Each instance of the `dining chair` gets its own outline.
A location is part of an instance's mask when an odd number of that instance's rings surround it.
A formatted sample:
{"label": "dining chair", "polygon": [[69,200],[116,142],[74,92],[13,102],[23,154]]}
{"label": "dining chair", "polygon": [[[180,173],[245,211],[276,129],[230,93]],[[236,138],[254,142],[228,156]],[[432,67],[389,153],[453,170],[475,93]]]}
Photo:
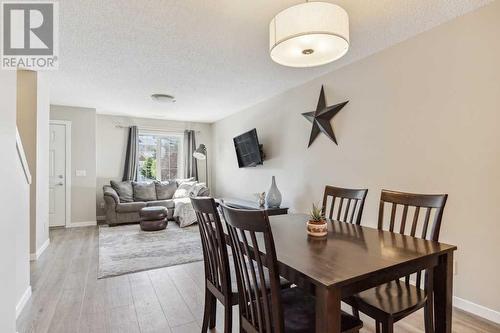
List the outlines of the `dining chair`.
{"label": "dining chair", "polygon": [[191,202],[196,215],[200,233],[204,260],[205,276],[205,302],[202,328],[202,332],[207,332],[207,328],[214,329],[216,322],[216,301],[218,300],[224,305],[224,332],[228,333],[232,331],[232,307],[238,303],[237,291],[232,289],[231,272],[226,241],[215,201],[211,198],[192,197]]}
{"label": "dining chair", "polygon": [[[285,289],[281,289],[279,285],[279,270],[275,246],[268,216],[265,212],[256,210],[250,211],[231,208],[221,204],[230,240],[236,274],[239,297],[239,314],[241,331],[253,333],[257,332],[276,333],[291,332],[315,332],[315,298],[297,287]],[[362,325],[362,321],[344,312],[342,312],[342,332],[358,332]],[[262,288],[262,282],[267,277],[270,282],[269,288]]]}
{"label": "dining chair", "polygon": [[[328,216],[329,219],[334,219],[338,221],[353,223],[360,225],[364,206],[365,199],[369,189],[353,189],[341,188],[327,185],[325,188],[322,206],[324,217]],[[338,206],[335,205],[338,201]],[[344,206],[344,199],[346,204]]]}
{"label": "dining chair", "polygon": [[[208,328],[213,329],[216,324],[216,303],[218,299],[224,305],[224,332],[228,333],[232,331],[232,307],[238,303],[238,292],[233,261],[229,260],[226,238],[216,203],[213,198],[201,197],[192,197],[191,202],[196,215],[200,233],[205,267],[205,299],[204,314],[202,328],[202,332],[206,332]],[[279,283],[281,288],[287,288],[291,285],[287,280],[280,278]],[[265,287],[269,289],[269,280],[265,280]]]}
{"label": "dining chair", "polygon": [[[410,275],[405,277],[404,281],[398,280],[364,291],[343,301],[376,320],[376,332],[392,333],[394,323],[406,317],[419,309],[424,308],[425,332],[429,333],[434,332],[433,314],[433,272],[431,268],[423,272],[419,271],[413,274],[414,282]],[[443,213],[447,198],[447,194],[434,195],[405,193],[401,192],[382,190],[380,201],[378,223],[378,229],[434,241],[438,241]],[[390,214],[385,214],[385,205],[390,205]],[[409,215],[413,215],[412,219],[408,220]],[[424,272],[424,281],[421,279]],[[424,210],[425,214],[419,214]]]}

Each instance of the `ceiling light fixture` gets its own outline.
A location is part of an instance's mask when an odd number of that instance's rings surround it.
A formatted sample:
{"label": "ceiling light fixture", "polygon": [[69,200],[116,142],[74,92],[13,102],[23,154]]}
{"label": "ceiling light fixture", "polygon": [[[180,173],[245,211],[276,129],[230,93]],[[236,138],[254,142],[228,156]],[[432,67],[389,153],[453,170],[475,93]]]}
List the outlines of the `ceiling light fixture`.
{"label": "ceiling light fixture", "polygon": [[176,101],[175,97],[171,95],[163,94],[152,94],[151,97],[152,100],[157,102],[164,103],[175,103]]}
{"label": "ceiling light fixture", "polygon": [[313,67],[329,63],[342,57],[347,53],[349,46],[349,18],[347,12],[338,5],[324,2],[307,2],[286,9],[277,14],[270,22],[270,55],[273,61],[285,66],[294,67]]}

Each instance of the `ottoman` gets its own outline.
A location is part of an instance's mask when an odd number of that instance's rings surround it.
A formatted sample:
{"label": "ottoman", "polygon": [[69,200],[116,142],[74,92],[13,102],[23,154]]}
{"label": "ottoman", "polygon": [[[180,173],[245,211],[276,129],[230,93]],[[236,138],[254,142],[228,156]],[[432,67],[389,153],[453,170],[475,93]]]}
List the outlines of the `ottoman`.
{"label": "ottoman", "polygon": [[148,207],[145,207],[140,210],[139,214],[141,218],[140,226],[143,231],[156,231],[165,229],[167,226],[167,213],[168,211],[166,207],[160,206],[152,206]]}

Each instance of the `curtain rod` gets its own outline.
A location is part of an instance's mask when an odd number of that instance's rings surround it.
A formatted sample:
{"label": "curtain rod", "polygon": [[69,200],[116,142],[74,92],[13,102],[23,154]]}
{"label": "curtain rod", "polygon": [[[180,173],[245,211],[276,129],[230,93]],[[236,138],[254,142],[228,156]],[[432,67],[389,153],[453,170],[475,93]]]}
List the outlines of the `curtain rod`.
{"label": "curtain rod", "polygon": [[[152,131],[168,132],[173,133],[178,133],[183,132],[188,129],[176,129],[178,130],[172,129],[164,129],[162,128],[146,127],[134,125],[137,126],[139,130]],[[115,125],[115,128],[120,128],[127,129],[131,127],[129,126],[135,126],[133,125]],[[195,133],[201,133],[201,131],[197,130],[196,129]]]}

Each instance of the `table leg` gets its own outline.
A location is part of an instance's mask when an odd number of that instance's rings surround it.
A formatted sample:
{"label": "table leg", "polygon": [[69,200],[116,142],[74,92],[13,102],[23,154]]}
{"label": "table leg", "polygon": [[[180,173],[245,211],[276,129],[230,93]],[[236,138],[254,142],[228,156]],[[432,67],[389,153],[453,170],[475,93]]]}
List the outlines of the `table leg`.
{"label": "table leg", "polygon": [[440,256],[438,265],[434,269],[434,307],[435,329],[435,333],[452,333],[452,302],[453,280],[453,253],[451,252]]}
{"label": "table leg", "polygon": [[336,289],[331,289],[316,287],[316,333],[341,333],[341,303],[340,290]]}

